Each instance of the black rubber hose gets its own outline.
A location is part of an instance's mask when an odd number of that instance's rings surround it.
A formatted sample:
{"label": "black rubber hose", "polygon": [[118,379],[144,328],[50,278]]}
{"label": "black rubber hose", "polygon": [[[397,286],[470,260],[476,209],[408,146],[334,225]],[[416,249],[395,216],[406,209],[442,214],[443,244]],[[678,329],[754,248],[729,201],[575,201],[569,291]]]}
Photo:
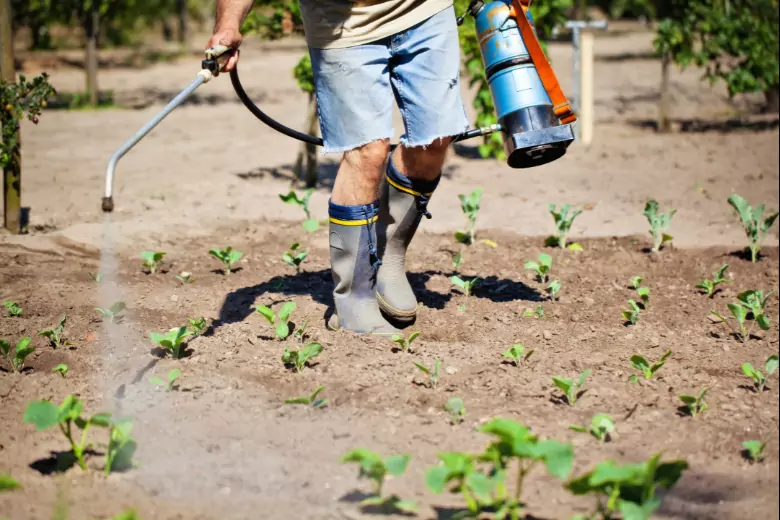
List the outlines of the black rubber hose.
{"label": "black rubber hose", "polygon": [[[266,114],[249,98],[240,81],[238,75],[238,68],[237,66],[230,71],[230,76],[233,87],[239,98],[250,112],[263,122],[275,130],[294,139],[319,146],[323,146],[323,140],[315,136],[297,131],[282,124],[272,118]],[[452,143],[484,135],[483,131],[479,129],[472,129],[453,138]]]}

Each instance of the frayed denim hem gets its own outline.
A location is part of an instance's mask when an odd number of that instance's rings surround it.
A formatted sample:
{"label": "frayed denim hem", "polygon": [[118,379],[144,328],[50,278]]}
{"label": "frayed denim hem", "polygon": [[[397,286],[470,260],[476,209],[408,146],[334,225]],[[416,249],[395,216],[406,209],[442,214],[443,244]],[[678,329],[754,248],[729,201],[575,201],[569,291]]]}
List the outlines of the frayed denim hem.
{"label": "frayed denim hem", "polygon": [[392,134],[391,136],[385,137],[374,138],[358,144],[350,146],[336,148],[328,147],[327,142],[320,153],[322,155],[337,153],[342,153],[354,150],[377,141],[387,141],[388,145],[390,140],[392,139]]}
{"label": "frayed denim hem", "polygon": [[455,137],[465,132],[470,128],[470,124],[466,124],[461,132],[432,137],[424,139],[416,139],[410,142],[406,135],[401,136],[400,142],[404,147],[411,148],[420,147],[425,149],[437,141],[441,144],[444,139]]}

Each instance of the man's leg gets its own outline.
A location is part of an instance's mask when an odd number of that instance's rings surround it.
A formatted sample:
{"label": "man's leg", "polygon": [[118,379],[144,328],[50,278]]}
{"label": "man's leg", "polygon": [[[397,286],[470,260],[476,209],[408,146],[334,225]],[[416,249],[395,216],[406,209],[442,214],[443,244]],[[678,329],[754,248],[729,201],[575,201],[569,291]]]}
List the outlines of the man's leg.
{"label": "man's leg", "polygon": [[427,205],[439,182],[444,161],[452,137],[466,130],[469,125],[461,99],[459,75],[460,55],[454,9],[449,8],[399,36],[390,61],[392,83],[406,129],[401,146],[392,154],[380,192],[381,208],[378,230],[379,248],[383,264],[379,269],[377,285],[377,298],[380,308],[397,322],[408,323],[416,319],[417,301],[407,278],[405,264],[406,251],[417,230],[423,216],[431,218]]}

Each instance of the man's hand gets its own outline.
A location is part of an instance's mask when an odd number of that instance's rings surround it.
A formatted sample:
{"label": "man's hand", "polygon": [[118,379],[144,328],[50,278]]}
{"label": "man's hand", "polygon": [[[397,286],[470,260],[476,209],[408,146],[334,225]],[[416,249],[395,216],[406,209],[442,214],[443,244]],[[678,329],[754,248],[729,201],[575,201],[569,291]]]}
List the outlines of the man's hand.
{"label": "man's hand", "polygon": [[206,46],[206,49],[218,45],[223,45],[235,50],[222,69],[223,72],[229,72],[235,68],[239,58],[239,53],[238,49],[242,41],[242,35],[238,29],[217,29]]}

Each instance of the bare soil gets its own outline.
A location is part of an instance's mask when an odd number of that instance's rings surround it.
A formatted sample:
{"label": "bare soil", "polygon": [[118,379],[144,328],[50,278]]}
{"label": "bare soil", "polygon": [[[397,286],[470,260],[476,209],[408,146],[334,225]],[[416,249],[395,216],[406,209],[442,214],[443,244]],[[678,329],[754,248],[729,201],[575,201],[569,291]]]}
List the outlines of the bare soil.
{"label": "bare soil", "polygon": [[[743,344],[708,318],[713,307],[723,311],[741,290],[778,288],[778,226],[771,230],[758,265],[743,258],[744,233],[726,199],[733,190],[774,210],[780,198],[777,115],[753,116],[758,98],[727,99],[724,89],[699,82],[699,71],[676,72],[671,83],[677,131],[663,136],[653,131],[660,64],[649,56],[651,35],[643,31],[598,36],[596,47],[597,134],[590,149],[574,144],[564,159],[532,171],[517,172],[498,162],[475,159],[472,142],[454,150],[430,207],[433,215],[411,247],[408,270],[423,309],[413,329],[423,332],[413,353],[396,352],[391,342],[325,331],[324,319],[332,302],[326,231],[307,235],[298,225],[303,213],[280,202],[277,194],[290,188],[297,144],[263,127],[238,103],[225,77],[205,86],[119,163],[115,212],[107,222],[99,210],[105,167],[110,154],[194,77],[201,59],[193,55],[142,69],[121,65],[101,72],[101,88],[113,91],[120,105],[142,108],[45,112],[39,125],[23,124],[24,204],[32,208],[30,235],[0,237],[0,300],[15,300],[25,309],[22,318],[0,318],[0,338],[31,336],[37,349],[23,375],[0,371],[0,471],[19,479],[24,488],[0,495],[0,516],[26,520],[49,519],[66,505],[72,519],[110,518],[130,506],[145,519],[370,518],[355,502],[371,488],[339,457],[360,445],[384,454],[409,453],[413,458],[406,475],[389,483],[386,491],[421,503],[419,518],[447,518],[461,505],[455,497],[427,493],[422,476],[442,450],[480,451],[488,439],[475,428],[494,416],[517,419],[544,437],[574,443],[576,475],[607,458],[633,463],[662,451],[665,458],[685,458],[692,467],[665,500],[658,517],[707,519],[778,518],[778,382],[774,374],[765,393],[755,393],[739,367],[746,361],[758,366],[778,349],[778,299],[772,295],[768,312],[773,327]],[[57,431],[38,432],[21,421],[27,403],[38,398],[60,401],[69,393],[78,394],[89,413],[107,411],[134,418],[138,468],[104,477],[105,432],[96,432],[88,470],[55,471],[56,454],[68,448]],[[240,70],[249,92],[268,112],[294,127],[303,122],[305,103],[289,72],[304,50],[246,43]],[[473,246],[458,274],[483,279],[470,299],[450,290],[452,232],[463,224],[455,195],[485,188],[479,236],[497,241],[499,247]],[[250,306],[295,301],[295,324],[308,321],[309,341],[321,342],[325,352],[299,375],[284,367],[280,358],[285,344]],[[588,511],[594,502],[569,496],[557,481],[536,470],[523,493],[531,518],[559,519]],[[587,207],[572,231],[584,253],[544,248],[544,237],[553,230],[546,204],[565,202]],[[148,337],[203,315],[210,322],[207,333],[190,341],[181,361],[161,356]],[[658,254],[649,254],[643,207],[649,197],[678,210],[671,229],[675,244]],[[560,302],[552,303],[522,264],[544,251],[554,256],[553,277],[563,283]],[[625,326],[620,314],[634,294],[626,284],[633,275],[645,276],[652,302],[636,327]],[[561,403],[551,376],[571,377],[587,368],[594,371],[575,407]],[[630,356],[639,353],[655,361],[669,349],[674,352],[654,380],[630,385]],[[618,430],[605,445],[567,427],[587,423],[596,413],[610,413]],[[678,395],[710,387],[708,412],[694,419],[680,415]],[[726,262],[733,280],[712,300],[698,293],[694,285]],[[246,253],[238,271],[226,277],[206,251],[229,244]],[[323,218],[338,158],[326,157],[321,168],[322,185],[312,198],[314,215]],[[62,93],[81,90],[84,71],[64,60],[51,76]],[[286,398],[307,394],[320,384],[330,405],[318,410],[282,404]],[[301,274],[295,275],[280,256],[297,239],[311,254]],[[53,349],[37,332],[55,324],[66,313],[68,347]],[[740,455],[742,441],[769,438],[765,463],[752,465]],[[167,251],[165,272],[143,275],[138,254],[145,250]],[[124,321],[113,326],[101,322],[95,309],[121,299],[129,304]],[[505,364],[501,353],[515,342],[537,350],[526,367]],[[569,49],[557,43],[550,50],[565,90],[571,85]],[[441,384],[428,389],[412,362],[432,363],[442,360]],[[442,406],[452,396],[464,398],[466,422],[452,427]],[[177,390],[169,393],[149,383],[149,376],[164,377],[172,367],[183,370]],[[546,311],[543,320],[523,316],[541,303]],[[183,286],[174,276],[190,271],[197,282]],[[34,57],[24,60],[25,74],[41,70]],[[60,362],[70,366],[66,379],[50,370]],[[87,274],[102,271],[101,285]]]}

